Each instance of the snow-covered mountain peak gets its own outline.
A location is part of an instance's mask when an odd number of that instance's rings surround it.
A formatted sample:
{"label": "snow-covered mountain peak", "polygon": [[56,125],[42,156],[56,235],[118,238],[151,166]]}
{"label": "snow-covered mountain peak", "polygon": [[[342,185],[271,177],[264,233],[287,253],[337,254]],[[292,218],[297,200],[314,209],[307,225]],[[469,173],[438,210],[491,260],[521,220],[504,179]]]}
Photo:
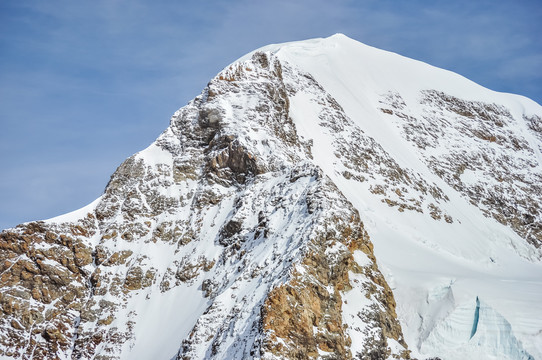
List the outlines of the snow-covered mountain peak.
{"label": "snow-covered mountain peak", "polygon": [[6,357],[115,358],[261,358],[424,358],[461,359],[467,352],[509,359],[526,359],[542,356],[541,337],[542,297],[542,108],[526,98],[490,91],[454,73],[359,43],[339,33],[328,38],[266,46],[240,58],[215,76],[201,94],[173,115],[170,125],[152,145],[126,160],[112,176],[103,196],[84,209],[43,222],[25,224],[1,233],[2,268],[1,355]]}
{"label": "snow-covered mountain peak", "polygon": [[[487,89],[456,73],[435,67],[426,63],[391,52],[373,47],[352,39],[343,34],[339,33],[326,38],[317,38],[308,40],[268,45],[247,54],[235,62],[248,60],[256,52],[266,52],[275,54],[280,58],[303,69],[321,80],[326,77],[342,82],[342,87],[354,90],[359,86],[363,86],[371,92],[382,92],[393,91],[410,93],[430,89],[441,91],[453,96],[488,102],[498,100],[499,103],[506,102],[509,107],[513,107],[518,111],[523,111],[526,115],[538,114],[540,110],[540,105],[525,97],[513,94],[500,93]],[[328,90],[327,84],[322,84]]]}

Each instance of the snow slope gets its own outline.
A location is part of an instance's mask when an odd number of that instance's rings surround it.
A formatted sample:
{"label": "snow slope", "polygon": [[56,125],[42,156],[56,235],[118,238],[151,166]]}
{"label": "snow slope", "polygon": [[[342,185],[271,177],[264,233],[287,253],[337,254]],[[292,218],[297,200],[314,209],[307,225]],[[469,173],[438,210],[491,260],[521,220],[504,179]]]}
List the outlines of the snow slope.
{"label": "snow slope", "polygon": [[[542,269],[539,250],[526,245],[524,240],[508,228],[486,216],[432,172],[414,145],[408,142],[395,123],[387,119],[387,114],[380,111],[382,96],[391,92],[400,94],[412,116],[422,116],[419,95],[424,90],[437,90],[459,98],[502,105],[509,109],[516,122],[514,131],[522,134],[531,146],[536,167],[529,171],[541,173],[540,140],[526,130],[522,115],[542,114],[542,107],[530,100],[519,96],[499,93],[486,89],[456,74],[413,60],[367,46],[339,34],[329,38],[260,49],[275,53],[277,57],[309,73],[338,102],[355,125],[382,146],[386,152],[402,166],[418,173],[444,190],[451,200],[440,205],[454,220],[453,224],[429,219],[427,215],[414,212],[399,212],[383,203],[370,192],[367,184],[345,179],[337,170],[337,158],[333,155],[330,137],[325,128],[318,126],[320,120],[309,95],[301,93],[292,98],[292,115],[301,136],[314,141],[314,159],[334,181],[359,211],[375,246],[376,256],[394,290],[406,338],[416,356],[439,356],[444,359],[461,359],[477,344],[479,353],[496,358],[528,358],[518,354],[522,346],[512,340],[507,349],[500,348],[491,340],[465,336],[474,320],[474,310],[466,321],[469,325],[466,330],[446,334],[446,340],[423,339],[427,333],[434,334],[451,321],[450,317],[480,298],[488,312],[501,314],[504,318],[500,324],[492,324],[493,337],[501,336],[497,331],[513,333],[534,358],[542,358]],[[437,320],[431,309],[447,312]],[[475,146],[470,139],[463,138],[463,147]],[[447,290],[446,296],[437,294],[443,288]]]}

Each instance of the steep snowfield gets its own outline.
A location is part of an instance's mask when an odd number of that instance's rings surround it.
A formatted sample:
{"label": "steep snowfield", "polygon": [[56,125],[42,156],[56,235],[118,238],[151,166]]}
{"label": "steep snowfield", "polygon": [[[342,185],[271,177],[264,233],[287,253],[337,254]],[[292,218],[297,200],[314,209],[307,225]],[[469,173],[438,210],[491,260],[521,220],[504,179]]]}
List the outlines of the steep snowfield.
{"label": "steep snowfield", "polygon": [[[375,246],[375,254],[396,296],[399,314],[406,338],[415,356],[439,356],[444,359],[463,359],[477,345],[476,353],[498,358],[523,359],[520,343],[515,341],[514,335],[534,358],[542,358],[542,268],[539,251],[529,246],[510,229],[487,217],[433,173],[417,154],[418,150],[402,136],[396,124],[386,119],[388,115],[380,111],[382,95],[392,92],[400,94],[412,115],[422,116],[419,97],[422,90],[438,90],[459,98],[505,105],[516,119],[515,131],[523,135],[531,145],[538,165],[530,171],[541,173],[540,141],[526,130],[522,115],[542,114],[542,107],[530,100],[519,96],[499,93],[486,89],[456,74],[361,44],[342,35],[336,35],[330,38],[261,49],[275,52],[279,58],[310,74],[340,105],[357,126],[374,139],[403,167],[415,171],[444,190],[450,201],[441,203],[440,207],[454,219],[452,225],[412,211],[400,212],[382,202],[369,191],[369,184],[345,179],[337,170],[338,159],[333,154],[330,137],[325,128],[317,126],[320,120],[309,95],[301,93],[291,100],[291,115],[301,136],[314,141],[314,159],[334,181],[359,211]],[[471,309],[470,318],[464,319],[468,332],[474,320],[474,311],[471,305],[478,296],[487,312],[502,315],[504,319],[487,324],[489,328],[483,338],[466,336],[458,329],[446,333],[441,342],[433,335],[426,341],[425,334],[438,334],[454,320],[456,312],[466,316],[467,308]],[[443,288],[447,289],[447,296],[434,295]],[[496,345],[498,338],[506,339],[506,344]],[[435,319],[434,311],[446,312]],[[464,139],[464,147],[468,148],[470,139]],[[445,137],[441,146],[447,146]]]}

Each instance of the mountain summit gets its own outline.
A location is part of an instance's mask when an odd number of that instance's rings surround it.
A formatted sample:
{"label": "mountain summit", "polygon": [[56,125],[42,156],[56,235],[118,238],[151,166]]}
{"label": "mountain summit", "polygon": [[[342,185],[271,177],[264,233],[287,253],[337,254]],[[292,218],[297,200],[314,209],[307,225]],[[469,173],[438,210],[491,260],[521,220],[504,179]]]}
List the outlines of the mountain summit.
{"label": "mountain summit", "polygon": [[113,174],[102,196],[82,209],[52,219],[21,224],[0,234],[0,357],[7,359],[394,359],[542,359],[542,107],[525,97],[490,91],[454,73],[362,44],[340,34],[331,37],[262,47],[232,63],[211,80],[201,94],[174,114],[169,127],[147,148],[125,160]]}

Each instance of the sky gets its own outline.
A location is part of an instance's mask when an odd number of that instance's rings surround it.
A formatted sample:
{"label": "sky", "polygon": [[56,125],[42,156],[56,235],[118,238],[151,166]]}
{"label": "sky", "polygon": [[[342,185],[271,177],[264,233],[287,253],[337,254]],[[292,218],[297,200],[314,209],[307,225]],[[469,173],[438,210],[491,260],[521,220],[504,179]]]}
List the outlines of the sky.
{"label": "sky", "polygon": [[246,53],[268,44],[322,37],[341,33],[366,44],[394,52],[456,72],[490,89],[524,95],[542,104],[542,0],[408,1],[372,0],[281,0],[181,1],[105,0],[83,1],[59,0],[0,1],[0,230],[23,222],[50,218],[82,207],[101,195],[112,173],[126,158],[148,146],[168,126],[171,115],[200,93],[212,77],[229,64]]}

